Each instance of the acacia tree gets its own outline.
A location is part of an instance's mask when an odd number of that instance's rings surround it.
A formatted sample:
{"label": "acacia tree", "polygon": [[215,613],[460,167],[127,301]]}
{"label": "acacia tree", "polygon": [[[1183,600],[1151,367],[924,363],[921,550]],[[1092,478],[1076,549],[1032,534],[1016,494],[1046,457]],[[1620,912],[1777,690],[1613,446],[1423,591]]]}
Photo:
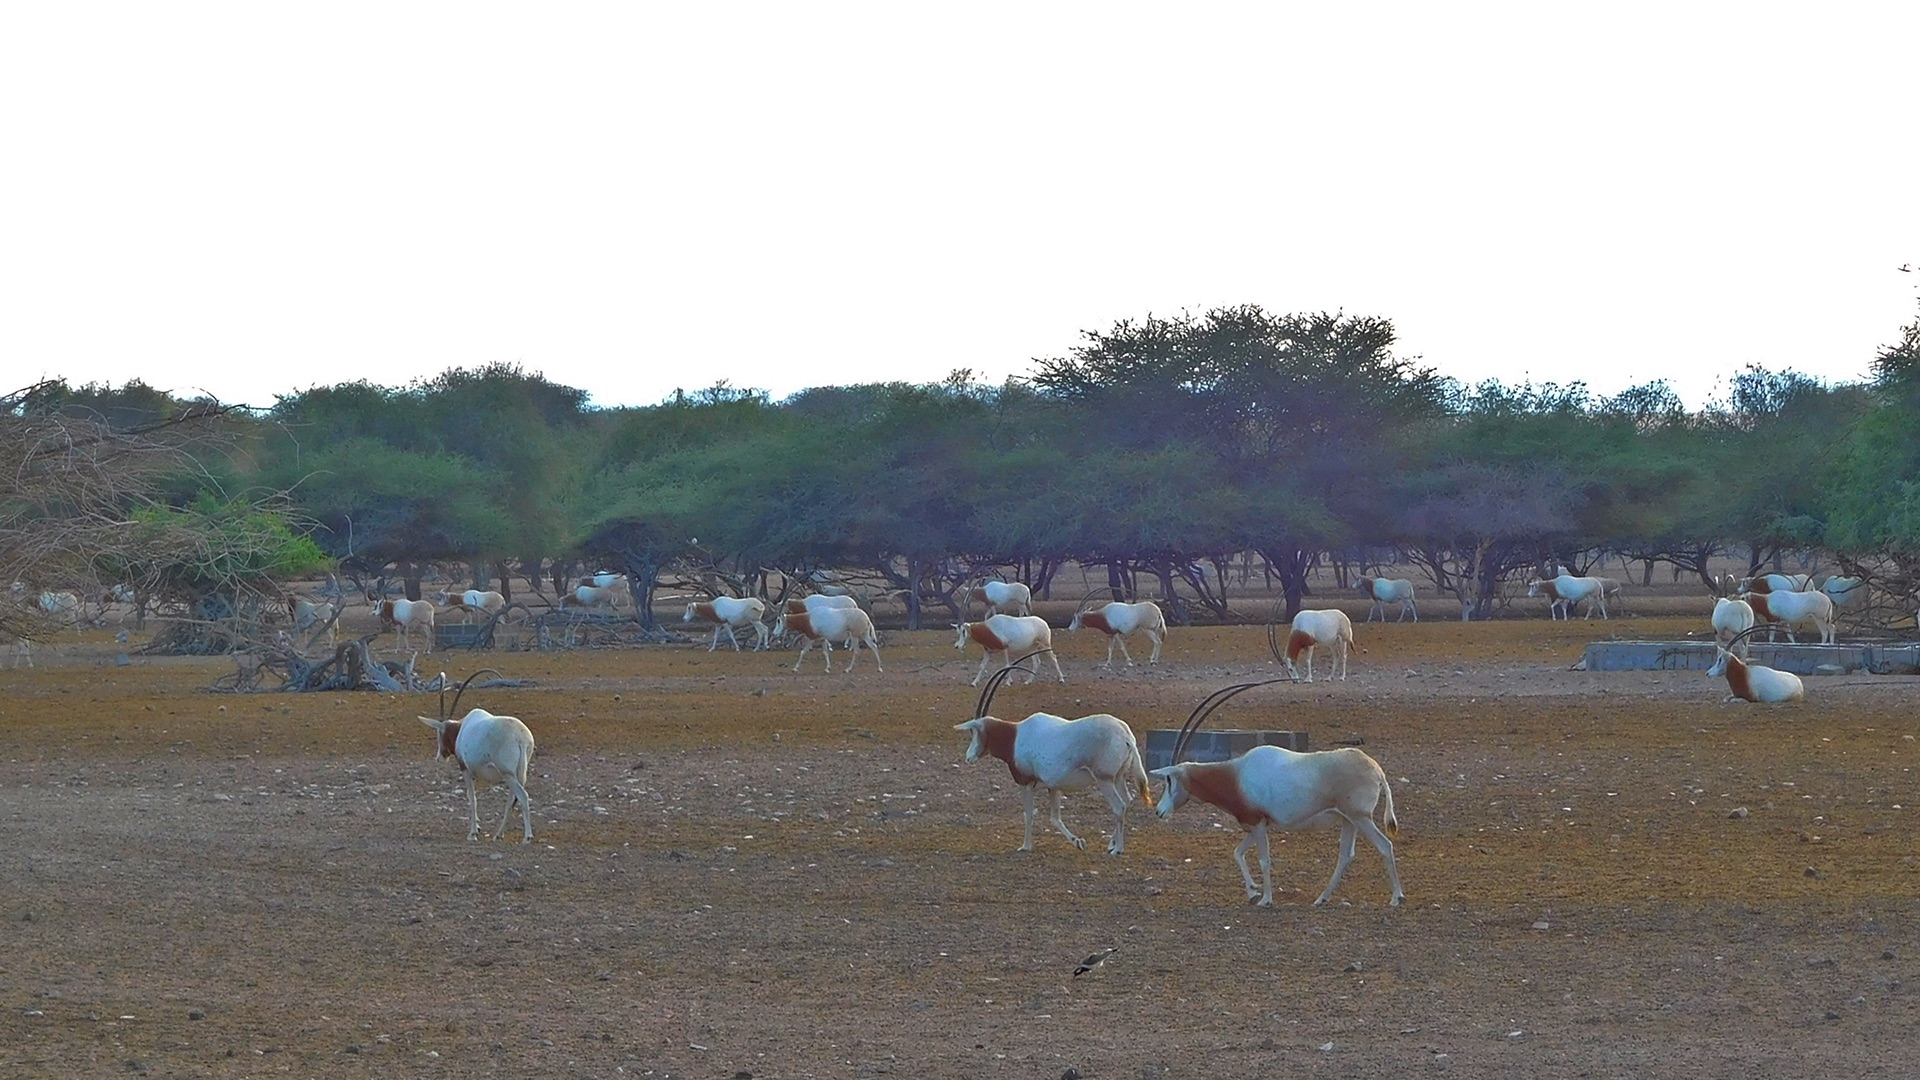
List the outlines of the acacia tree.
{"label": "acacia tree", "polygon": [[1204,315],[1119,322],[1110,333],[1084,333],[1085,343],[1066,357],[1040,361],[1032,382],[1070,409],[1080,440],[1121,450],[1179,443],[1202,448],[1212,457],[1208,465],[1258,510],[1248,544],[1261,551],[1283,584],[1289,617],[1298,611],[1314,556],[1329,546],[1357,538],[1377,504],[1381,478],[1394,475],[1400,429],[1441,414],[1447,383],[1431,370],[1391,354],[1395,333],[1387,320],[1330,313],[1274,316],[1252,305],[1211,310]]}
{"label": "acacia tree", "polygon": [[1825,542],[1837,551],[1849,573],[1869,575],[1880,590],[1910,601],[1920,594],[1920,319],[1902,329],[1899,340],[1883,348],[1873,363],[1875,406],[1845,430],[1822,489],[1827,493]]}
{"label": "acacia tree", "polygon": [[452,559],[471,564],[476,587],[495,577],[510,596],[507,558],[559,554],[577,531],[567,512],[576,502],[599,419],[586,409],[586,393],[500,363],[471,371],[455,370],[403,388],[382,388],[362,381],[312,389],[280,398],[262,428],[262,482],[295,491],[320,527],[319,539],[348,566],[376,574],[397,567],[410,598],[418,599],[425,562]]}
{"label": "acacia tree", "polygon": [[[11,480],[0,502],[0,576],[28,585],[28,591],[98,587],[102,583],[129,585],[144,602],[179,604],[194,618],[177,622],[159,646],[177,651],[227,651],[258,633],[259,614],[278,594],[275,578],[317,570],[325,561],[319,549],[299,534],[283,500],[223,497],[204,489],[187,501],[170,500],[167,493],[211,476],[210,459],[232,443],[233,409],[213,402],[178,403],[163,417],[132,416],[132,427],[116,427],[97,414],[75,415],[60,383],[41,383],[0,397],[0,467]],[[29,602],[0,604],[0,631],[29,638],[46,629],[44,617]],[[255,625],[248,632],[234,620]]]}

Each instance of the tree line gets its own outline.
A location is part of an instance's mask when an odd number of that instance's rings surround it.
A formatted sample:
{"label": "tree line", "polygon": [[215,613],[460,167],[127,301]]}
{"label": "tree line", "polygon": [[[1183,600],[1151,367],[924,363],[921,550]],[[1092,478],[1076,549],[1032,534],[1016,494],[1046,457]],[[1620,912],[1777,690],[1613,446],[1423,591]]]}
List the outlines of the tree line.
{"label": "tree line", "polygon": [[[1257,551],[1296,610],[1312,567],[1330,556],[1416,562],[1438,588],[1485,616],[1506,577],[1552,560],[1580,572],[1606,552],[1673,566],[1710,584],[1708,559],[1738,549],[1757,569],[1779,554],[1815,550],[1899,596],[1920,592],[1920,321],[1879,353],[1869,382],[1837,385],[1751,366],[1730,376],[1726,398],[1689,410],[1663,381],[1602,398],[1579,383],[1465,384],[1396,354],[1388,320],[1329,313],[1278,315],[1246,306],[1121,322],[998,386],[959,370],[943,381],[812,388],[784,399],[722,383],[647,407],[595,409],[586,393],[507,364],[452,372],[401,387],[350,382],[291,393],[262,411],[219,411],[220,439],[159,483],[143,511],[269,513],[347,573],[398,576],[416,597],[427,565],[462,564],[478,584],[533,566],[557,578],[583,567],[627,573],[644,601],[664,574],[737,593],[831,569],[902,593],[916,622],[920,608],[980,574],[1011,573],[1043,586],[1064,563],[1104,566],[1114,589],[1135,589],[1141,576],[1224,616],[1228,558]],[[150,429],[197,407],[135,382],[121,388],[51,384],[6,403],[9,424],[56,415],[119,431]]]}

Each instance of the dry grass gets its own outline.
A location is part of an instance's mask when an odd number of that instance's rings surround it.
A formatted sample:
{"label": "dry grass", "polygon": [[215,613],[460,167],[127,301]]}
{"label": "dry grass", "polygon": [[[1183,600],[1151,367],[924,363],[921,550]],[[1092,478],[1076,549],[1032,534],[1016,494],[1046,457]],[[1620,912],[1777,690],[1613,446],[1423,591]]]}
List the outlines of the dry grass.
{"label": "dry grass", "polygon": [[[1364,848],[1332,905],[1307,907],[1332,870],[1333,834],[1294,834],[1275,846],[1276,908],[1247,908],[1229,852],[1238,835],[1203,807],[1137,826],[1125,857],[1100,854],[1104,809],[1093,796],[1070,799],[1067,819],[1092,842],[1082,853],[1050,833],[1021,856],[1017,791],[997,764],[963,765],[953,724],[971,715],[973,665],[942,631],[887,635],[884,672],[791,673],[792,654],[710,653],[694,648],[441,657],[457,675],[487,662],[539,686],[483,693],[476,703],[524,717],[536,732],[535,845],[465,843],[465,796],[412,716],[433,703],[374,695],[228,696],[198,692],[229,665],[187,659],[115,666],[99,636],[39,650],[40,669],[0,672],[0,926],[0,1061],[11,1076],[188,1075],[984,1076],[1375,1076],[1431,1070],[1485,1077],[1911,1075],[1920,953],[1916,899],[1914,681],[1866,676],[1810,679],[1808,703],[1773,709],[1724,702],[1724,687],[1691,673],[1591,674],[1566,670],[1595,636],[1673,637],[1700,626],[1702,616],[1643,614],[1625,621],[1362,624],[1350,681],[1260,689],[1235,699],[1216,724],[1307,729],[1319,746],[1360,738],[1394,781],[1407,907],[1389,910],[1378,858]],[[1174,725],[1212,688],[1273,673],[1257,626],[1174,630],[1161,670],[1098,672],[1099,640],[1059,635],[1070,682],[1003,690],[996,711],[1116,712],[1139,728]],[[1112,944],[1120,951],[1094,974],[1070,977],[1081,956]],[[504,792],[482,797],[483,825],[497,821]]]}

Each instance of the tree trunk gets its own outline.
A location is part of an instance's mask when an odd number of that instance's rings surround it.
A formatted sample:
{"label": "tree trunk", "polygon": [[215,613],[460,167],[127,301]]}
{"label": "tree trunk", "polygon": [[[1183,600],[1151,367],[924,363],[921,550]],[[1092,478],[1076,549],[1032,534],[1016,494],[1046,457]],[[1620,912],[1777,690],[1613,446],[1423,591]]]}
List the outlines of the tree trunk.
{"label": "tree trunk", "polygon": [[1259,547],[1260,554],[1271,570],[1280,580],[1285,600],[1285,619],[1290,621],[1301,609],[1303,597],[1307,594],[1306,576],[1312,564],[1312,552],[1296,547],[1275,547]]}

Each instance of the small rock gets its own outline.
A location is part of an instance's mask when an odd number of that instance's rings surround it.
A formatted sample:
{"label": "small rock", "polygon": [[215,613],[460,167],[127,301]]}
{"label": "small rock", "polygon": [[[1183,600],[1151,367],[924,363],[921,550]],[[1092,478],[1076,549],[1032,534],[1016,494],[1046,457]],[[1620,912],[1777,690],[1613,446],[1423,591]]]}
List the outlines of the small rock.
{"label": "small rock", "polygon": [[206,1013],[201,1010],[190,1010],[187,1017],[191,1021],[200,1021],[206,1019]]}
{"label": "small rock", "polygon": [[1532,924],[1532,929],[1538,931],[1547,931],[1550,927],[1550,923],[1545,920],[1540,920]]}
{"label": "small rock", "polygon": [[1329,1041],[1319,1046],[1319,1050],[1322,1052],[1331,1052],[1334,1048],[1334,1042]]}
{"label": "small rock", "polygon": [[1350,962],[1344,967],[1343,971],[1347,973],[1356,973],[1362,971],[1362,965],[1358,962]]}
{"label": "small rock", "polygon": [[1892,949],[1886,949],[1881,955],[1882,960],[1893,960],[1897,958],[1896,952]]}
{"label": "small rock", "polygon": [[1803,872],[1803,876],[1810,878],[1817,878],[1821,876],[1820,871],[1814,867],[1807,867]]}
{"label": "small rock", "polygon": [[1731,819],[1745,819],[1749,817],[1749,812],[1748,808],[1741,806],[1733,809],[1727,816]]}
{"label": "small rock", "polygon": [[1082,1075],[1077,1069],[1069,1067],[1062,1073],[1061,1080],[1081,1080]]}

